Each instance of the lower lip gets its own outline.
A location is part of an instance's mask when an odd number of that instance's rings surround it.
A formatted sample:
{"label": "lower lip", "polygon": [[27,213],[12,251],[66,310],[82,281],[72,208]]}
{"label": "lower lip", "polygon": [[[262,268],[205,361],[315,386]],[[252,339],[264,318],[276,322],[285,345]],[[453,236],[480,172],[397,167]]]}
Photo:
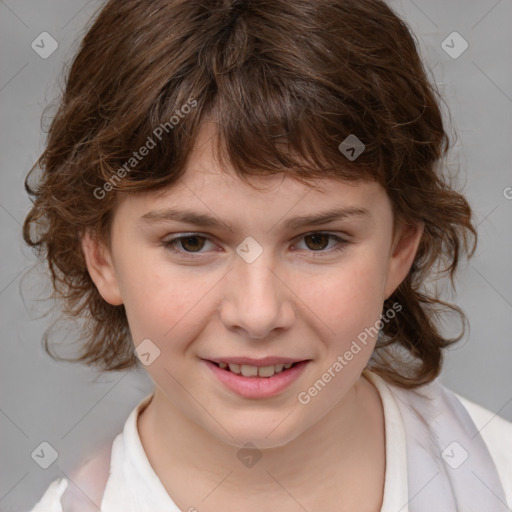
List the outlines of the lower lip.
{"label": "lower lip", "polygon": [[275,396],[282,392],[296,380],[304,371],[309,361],[303,361],[294,365],[294,366],[271,377],[245,377],[220,368],[215,364],[210,361],[203,360],[217,378],[227,387],[234,392],[246,398],[266,398]]}

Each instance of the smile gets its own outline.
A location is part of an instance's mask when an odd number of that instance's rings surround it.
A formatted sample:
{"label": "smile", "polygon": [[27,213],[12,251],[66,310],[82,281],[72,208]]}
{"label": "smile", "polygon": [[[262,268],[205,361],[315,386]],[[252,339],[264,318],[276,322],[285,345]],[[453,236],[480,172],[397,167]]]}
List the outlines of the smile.
{"label": "smile", "polygon": [[230,364],[223,362],[215,363],[220,368],[245,377],[265,377],[267,378],[291,368],[296,363],[280,364],[259,367],[245,364],[241,365],[232,363]]}
{"label": "smile", "polygon": [[264,366],[256,366],[244,364],[228,363],[221,361],[215,362],[208,360],[203,360],[203,362],[213,375],[215,381],[236,394],[245,398],[258,399],[269,398],[280,394],[292,385],[300,376],[311,362],[311,360],[306,360],[294,362],[280,363]]}

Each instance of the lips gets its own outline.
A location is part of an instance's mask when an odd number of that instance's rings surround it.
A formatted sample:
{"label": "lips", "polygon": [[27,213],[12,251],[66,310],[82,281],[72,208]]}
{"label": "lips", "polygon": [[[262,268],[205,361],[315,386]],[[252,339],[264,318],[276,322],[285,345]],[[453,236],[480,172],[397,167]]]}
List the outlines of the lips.
{"label": "lips", "polygon": [[[257,399],[270,398],[279,394],[284,391],[296,381],[309,365],[311,360],[304,360],[294,363],[286,363],[291,364],[290,368],[274,374],[266,376],[259,375],[259,371],[266,371],[266,367],[261,367],[241,365],[240,369],[245,366],[258,371],[258,375],[245,376],[220,367],[220,363],[215,363],[210,360],[203,360],[206,366],[218,380],[226,387],[237,394],[246,398]],[[248,359],[236,358],[235,360],[246,360]],[[255,360],[260,363],[266,360]]]}
{"label": "lips", "polygon": [[265,366],[260,366],[242,365],[231,363],[227,364],[227,363],[222,362],[218,364],[219,368],[229,371],[235,374],[240,374],[246,377],[272,377],[274,374],[279,373],[292,367],[295,363],[281,364]]}
{"label": "lips", "polygon": [[257,367],[274,366],[280,364],[286,365],[309,360],[305,358],[295,358],[285,357],[270,356],[258,359],[246,357],[230,357],[210,358],[205,360],[218,364],[223,363],[230,364],[254,366]]}
{"label": "lips", "polygon": [[299,359],[273,356],[269,356],[264,358],[256,359],[244,357],[230,357],[207,360],[222,369],[238,375],[242,375],[245,377],[271,377],[276,374],[280,373],[289,369],[295,365],[306,361]]}

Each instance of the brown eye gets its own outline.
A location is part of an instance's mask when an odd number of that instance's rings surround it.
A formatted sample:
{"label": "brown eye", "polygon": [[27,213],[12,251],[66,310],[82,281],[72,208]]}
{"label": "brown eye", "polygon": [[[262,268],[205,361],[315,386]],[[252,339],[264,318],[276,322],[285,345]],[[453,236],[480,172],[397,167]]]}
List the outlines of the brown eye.
{"label": "brown eye", "polygon": [[188,252],[195,252],[200,250],[203,248],[205,241],[204,237],[196,236],[188,236],[179,238],[179,242],[184,249]]}
{"label": "brown eye", "polygon": [[[342,238],[334,234],[326,232],[310,232],[312,233],[301,235],[301,245],[304,244],[305,248],[301,250],[308,252],[310,257],[314,257],[328,256],[343,251],[346,247],[352,243],[350,240]],[[331,246],[330,242],[333,242]]]}
{"label": "brown eye", "polygon": [[172,251],[181,255],[185,256],[189,254],[203,254],[203,252],[200,252],[203,247],[208,239],[207,237],[196,234],[190,234],[188,235],[180,236],[164,242],[162,244],[164,248]]}
{"label": "brown eye", "polygon": [[[326,248],[329,243],[329,241],[333,236],[325,233],[314,233],[314,234],[303,236],[309,249],[314,250],[322,250]],[[307,241],[311,241],[311,244]]]}

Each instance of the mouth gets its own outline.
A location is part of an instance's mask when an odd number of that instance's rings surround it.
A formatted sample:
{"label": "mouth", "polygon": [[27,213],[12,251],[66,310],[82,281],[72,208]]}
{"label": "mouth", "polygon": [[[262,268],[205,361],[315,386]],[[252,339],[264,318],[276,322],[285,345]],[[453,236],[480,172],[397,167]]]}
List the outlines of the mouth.
{"label": "mouth", "polygon": [[275,364],[268,364],[269,358],[257,360],[251,359],[258,365],[240,364],[248,359],[237,358],[238,363],[232,362],[233,358],[229,361],[219,360],[215,361],[203,359],[204,363],[216,380],[233,392],[245,398],[254,399],[263,399],[277,396],[291,386],[304,372],[312,360],[294,360],[281,358],[279,363],[276,357],[271,360]]}
{"label": "mouth", "polygon": [[241,364],[221,362],[209,361],[222,370],[245,377],[258,377],[269,378],[281,373],[286,372],[304,361],[298,361],[291,363],[287,363],[285,364],[281,363],[273,365],[259,366],[245,364]]}

